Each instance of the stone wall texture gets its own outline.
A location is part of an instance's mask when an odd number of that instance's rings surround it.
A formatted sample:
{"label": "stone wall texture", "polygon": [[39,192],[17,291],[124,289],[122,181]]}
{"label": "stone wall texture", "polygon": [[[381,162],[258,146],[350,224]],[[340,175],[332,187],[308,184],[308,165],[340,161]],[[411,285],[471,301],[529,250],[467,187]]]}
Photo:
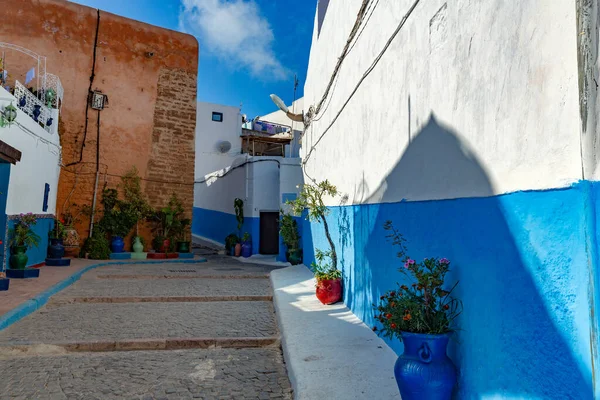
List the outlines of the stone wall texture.
{"label": "stone wall texture", "polygon": [[[122,175],[135,166],[143,180],[143,187],[153,207],[164,206],[174,191],[182,201],[190,218],[193,200],[194,155],[198,54],[198,43],[194,37],[143,23],[66,1],[54,0],[24,0],[3,5],[2,41],[22,46],[47,57],[47,72],[60,76],[65,92],[58,131],[61,138],[63,167],[61,171],[57,203],[57,214],[92,204],[98,155],[100,175],[98,193],[104,186],[116,188]],[[34,60],[12,50],[6,50],[6,66],[10,75],[9,83],[15,79],[24,82],[25,73],[34,66]],[[100,90],[108,96],[108,108],[98,112],[86,106],[91,79],[91,90]],[[82,216],[77,228],[82,238],[86,238],[89,231],[89,218]],[[151,240],[148,229],[143,228],[147,243]]]}

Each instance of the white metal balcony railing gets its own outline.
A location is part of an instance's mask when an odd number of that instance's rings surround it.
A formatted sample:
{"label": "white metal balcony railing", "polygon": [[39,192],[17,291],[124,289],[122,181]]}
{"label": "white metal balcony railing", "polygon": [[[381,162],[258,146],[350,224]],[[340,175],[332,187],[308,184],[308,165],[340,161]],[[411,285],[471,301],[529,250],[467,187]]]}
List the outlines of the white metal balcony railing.
{"label": "white metal balcony railing", "polygon": [[52,120],[52,112],[47,106],[24,86],[19,81],[15,81],[14,95],[17,100],[17,104],[20,109],[27,114],[35,121],[42,125],[46,131],[52,133],[51,126],[58,122]]}
{"label": "white metal balcony railing", "polygon": [[34,61],[35,81],[34,80],[35,95],[16,79],[14,83],[14,95],[17,99],[18,107],[30,116],[35,121],[42,125],[46,131],[52,133],[58,121],[52,120],[52,109],[56,109],[60,112],[64,95],[64,91],[60,79],[55,75],[46,72],[46,57],[38,54],[24,47],[10,43],[0,42],[1,58],[2,60],[1,67],[3,75],[9,69],[9,65],[7,65],[5,55],[5,50],[16,51],[31,57]]}

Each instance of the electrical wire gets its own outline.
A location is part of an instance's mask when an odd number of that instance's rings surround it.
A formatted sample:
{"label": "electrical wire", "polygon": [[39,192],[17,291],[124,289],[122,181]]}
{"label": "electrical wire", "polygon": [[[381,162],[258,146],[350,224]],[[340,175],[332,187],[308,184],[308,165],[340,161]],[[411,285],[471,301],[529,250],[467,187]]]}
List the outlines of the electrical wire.
{"label": "electrical wire", "polygon": [[231,168],[221,175],[214,175],[204,179],[196,181],[193,182],[196,183],[204,183],[211,179],[215,178],[219,179],[224,177],[235,170],[244,166],[247,164],[251,164],[261,162],[276,162],[280,168],[281,164],[280,160],[274,159],[258,159],[260,160],[247,161],[241,164]]}
{"label": "electrical wire", "polygon": [[97,19],[93,51],[93,55],[91,73],[89,80],[90,81],[87,95],[86,104],[85,116],[84,129],[84,133],[79,156],[79,160],[70,163],[65,166],[70,166],[75,165],[82,162],[83,156],[83,152],[87,135],[88,126],[89,100],[89,96],[91,92],[95,76],[95,70],[97,54],[98,37],[99,33],[100,17],[100,11],[98,8],[97,13]]}
{"label": "electrical wire", "polygon": [[[350,47],[347,52],[345,58],[349,55],[354,48],[362,34],[375,11],[375,10],[379,3],[379,0],[377,0],[373,3],[370,3],[364,15],[366,16],[368,14],[366,18],[363,15],[361,22],[362,26],[355,39]],[[329,100],[323,109],[319,113],[320,116],[316,116],[309,122],[318,121],[323,118],[332,101],[337,85],[339,81],[339,74],[337,74],[331,93]],[[362,22],[364,20],[364,25]]]}
{"label": "electrical wire", "polygon": [[339,57],[329,82],[320,101],[319,101],[313,115],[319,114],[320,110],[330,91],[332,87],[341,66],[346,56],[351,43],[357,33],[364,16],[367,6],[371,0],[363,0],[362,4],[357,15],[357,18],[348,38],[343,50]]}
{"label": "electrical wire", "polygon": [[364,73],[340,109],[326,128],[321,134],[315,143],[311,145],[311,147],[306,156],[302,161],[302,165],[306,165],[312,153],[318,144],[335,123],[341,114],[367,77],[372,72],[387,50],[410,16],[421,0],[415,0],[415,1],[408,11],[401,20],[399,24],[380,52],[369,67]]}

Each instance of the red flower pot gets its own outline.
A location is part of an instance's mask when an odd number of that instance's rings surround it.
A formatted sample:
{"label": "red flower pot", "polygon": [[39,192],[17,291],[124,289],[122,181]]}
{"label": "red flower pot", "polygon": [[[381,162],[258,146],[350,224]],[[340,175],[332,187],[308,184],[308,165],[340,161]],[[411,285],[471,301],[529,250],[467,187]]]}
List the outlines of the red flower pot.
{"label": "red flower pot", "polygon": [[169,252],[170,246],[170,240],[168,239],[164,239],[160,248],[160,252],[162,253],[166,253]]}
{"label": "red flower pot", "polygon": [[316,292],[316,296],[321,302],[321,303],[326,305],[333,304],[341,300],[342,296],[342,288],[341,279],[336,279],[334,280],[321,280],[317,282]]}

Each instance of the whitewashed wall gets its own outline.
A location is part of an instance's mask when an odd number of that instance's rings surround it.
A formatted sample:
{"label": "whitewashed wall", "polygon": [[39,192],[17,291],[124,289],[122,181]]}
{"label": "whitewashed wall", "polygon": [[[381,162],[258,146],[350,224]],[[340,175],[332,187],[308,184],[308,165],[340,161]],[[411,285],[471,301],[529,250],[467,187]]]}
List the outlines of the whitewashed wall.
{"label": "whitewashed wall", "polygon": [[[241,154],[241,116],[239,107],[225,106],[215,104],[202,102],[198,102],[197,107],[197,112],[195,146],[196,151],[195,166],[195,180],[203,179],[204,175],[211,173],[232,164],[234,158]],[[217,149],[217,144],[221,141],[229,141],[231,144],[231,150],[226,153],[220,153]],[[212,121],[212,112],[223,112],[223,122],[216,122]]]}
{"label": "whitewashed wall", "polygon": [[249,196],[247,200],[248,206],[248,212],[247,216],[259,218],[261,211],[279,211],[280,206],[279,195],[279,165],[282,159],[281,157],[250,157],[252,163],[248,165],[249,170],[248,179]]}
{"label": "whitewashed wall", "polygon": [[[576,8],[572,1],[446,1],[441,0],[421,1],[378,63],[328,132],[322,135],[412,5],[412,0],[378,2],[373,15],[342,65],[337,82],[326,103],[327,107],[309,127],[303,139],[302,154],[307,175],[318,180],[329,178],[348,198],[348,203],[360,203],[483,196],[520,190],[562,187],[582,178],[577,57]],[[361,0],[330,1],[319,36],[315,25],[304,98],[305,111],[320,100],[354,23]],[[395,188],[387,187],[387,175],[394,175]]]}
{"label": "whitewashed wall", "polygon": [[280,192],[279,194],[281,203],[281,208],[290,213],[289,206],[285,205],[285,200],[282,199],[285,194],[298,194],[300,190],[299,186],[303,183],[303,174],[301,166],[301,160],[298,158],[287,158],[282,161],[279,172],[280,176],[280,181],[279,186]]}
{"label": "whitewashed wall", "polygon": [[[28,115],[18,109],[17,124],[13,124],[9,127],[0,128],[0,139],[23,153],[21,161],[11,167],[6,212],[10,215],[31,212],[37,214],[44,214],[42,210],[44,196],[45,182],[50,185],[47,214],[54,214],[56,210],[56,201],[58,182],[60,171],[60,139],[55,129],[50,134],[32,120]],[[11,102],[16,106],[17,100],[8,92],[4,88],[0,88],[0,107],[3,108]],[[57,112],[55,111],[54,119],[56,127],[58,123]]]}

